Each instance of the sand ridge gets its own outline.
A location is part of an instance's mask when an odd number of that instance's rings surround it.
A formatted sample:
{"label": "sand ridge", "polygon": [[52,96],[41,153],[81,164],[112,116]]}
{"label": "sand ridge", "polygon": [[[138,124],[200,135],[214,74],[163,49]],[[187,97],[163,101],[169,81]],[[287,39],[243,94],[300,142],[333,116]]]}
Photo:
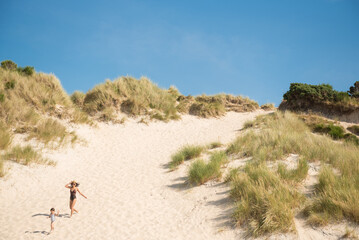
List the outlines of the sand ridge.
{"label": "sand ridge", "polygon": [[[148,126],[131,119],[123,125],[117,125],[100,123],[98,127],[76,126],[77,135],[86,140],[87,144],[47,152],[46,156],[58,162],[57,167],[45,166],[26,167],[14,164],[9,174],[4,180],[0,180],[0,226],[0,239],[189,239],[235,239],[239,231],[230,227],[228,215],[232,209],[228,201],[228,187],[220,183],[199,188],[190,188],[184,184],[183,172],[185,168],[170,173],[166,167],[171,155],[180,147],[186,144],[206,144],[213,141],[227,143],[235,138],[245,121],[252,120],[258,115],[267,113],[260,110],[252,113],[238,113],[230,112],[222,118],[202,119],[191,116],[183,116],[181,121],[161,122],[151,122]],[[73,179],[81,183],[79,188],[88,197],[87,201],[78,194],[76,207],[80,212],[69,219],[68,213],[69,190],[63,186]],[[51,207],[59,208],[60,214],[55,223],[55,232],[48,236],[50,221],[47,216]]]}

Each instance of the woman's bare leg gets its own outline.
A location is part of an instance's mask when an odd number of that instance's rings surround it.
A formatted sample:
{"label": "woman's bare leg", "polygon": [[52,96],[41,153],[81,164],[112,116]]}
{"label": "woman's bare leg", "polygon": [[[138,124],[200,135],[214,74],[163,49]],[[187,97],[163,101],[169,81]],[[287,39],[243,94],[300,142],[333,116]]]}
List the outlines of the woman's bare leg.
{"label": "woman's bare leg", "polygon": [[75,198],[72,202],[71,207],[71,214],[70,218],[72,216],[74,211],[78,213],[78,211],[74,209],[75,203],[76,203],[76,199]]}
{"label": "woman's bare leg", "polygon": [[73,200],[70,200],[69,205],[71,212],[70,218],[72,216],[73,212],[72,206],[73,204]]}

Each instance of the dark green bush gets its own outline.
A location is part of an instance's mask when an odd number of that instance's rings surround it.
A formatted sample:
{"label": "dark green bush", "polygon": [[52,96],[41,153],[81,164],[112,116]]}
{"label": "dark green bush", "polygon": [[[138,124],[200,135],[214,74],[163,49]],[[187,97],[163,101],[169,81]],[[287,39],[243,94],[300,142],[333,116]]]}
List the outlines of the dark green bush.
{"label": "dark green bush", "polygon": [[289,102],[305,101],[316,102],[326,101],[335,102],[341,101],[349,97],[348,93],[344,92],[339,92],[333,89],[331,85],[327,84],[314,85],[298,83],[291,83],[290,88],[282,97]]}
{"label": "dark green bush", "polygon": [[16,70],[17,68],[17,64],[10,60],[6,60],[1,62],[1,67],[8,70]]}
{"label": "dark green bush", "polygon": [[351,86],[348,92],[348,94],[352,97],[359,98],[359,81],[356,81],[354,84],[354,86]]}
{"label": "dark green bush", "polygon": [[19,73],[29,76],[33,75],[35,72],[34,67],[30,66],[25,66],[27,67],[18,67],[17,70]]}
{"label": "dark green bush", "polygon": [[351,142],[357,145],[359,145],[359,138],[352,134],[348,133],[344,135],[345,141],[347,142]]}
{"label": "dark green bush", "polygon": [[345,133],[344,129],[340,126],[333,125],[332,123],[330,124],[325,124],[321,123],[315,125],[313,131],[316,132],[328,134],[330,136],[334,139],[343,139],[345,134]]}
{"label": "dark green bush", "polygon": [[15,80],[11,80],[5,83],[5,89],[14,89],[15,87]]}

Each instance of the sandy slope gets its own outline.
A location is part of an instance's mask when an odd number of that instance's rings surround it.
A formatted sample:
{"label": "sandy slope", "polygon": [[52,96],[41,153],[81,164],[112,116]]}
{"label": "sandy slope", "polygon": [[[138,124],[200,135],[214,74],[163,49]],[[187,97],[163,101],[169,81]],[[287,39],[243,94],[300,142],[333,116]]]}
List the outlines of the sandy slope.
{"label": "sandy slope", "polygon": [[[146,125],[130,120],[123,125],[100,124],[98,128],[77,125],[76,130],[79,136],[87,140],[88,144],[75,147],[46,152],[48,157],[58,162],[57,167],[43,166],[25,167],[14,164],[9,174],[4,180],[0,180],[0,239],[190,239],[238,239],[238,230],[231,229],[228,216],[231,212],[231,206],[228,202],[228,188],[223,184],[213,183],[193,189],[184,184],[185,178],[186,166],[181,167],[178,171],[169,172],[165,165],[169,162],[171,154],[184,144],[204,144],[218,140],[224,143],[232,141],[245,121],[253,119],[256,115],[266,113],[258,111],[251,113],[229,113],[221,119],[201,119],[191,116],[184,116],[182,120],[167,123],[155,122]],[[81,212],[68,219],[69,190],[63,186],[73,178],[81,183],[80,190],[87,196],[88,200],[78,196],[77,209]],[[61,216],[55,221],[55,232],[48,236],[50,222],[47,216],[51,207],[59,208]]]}

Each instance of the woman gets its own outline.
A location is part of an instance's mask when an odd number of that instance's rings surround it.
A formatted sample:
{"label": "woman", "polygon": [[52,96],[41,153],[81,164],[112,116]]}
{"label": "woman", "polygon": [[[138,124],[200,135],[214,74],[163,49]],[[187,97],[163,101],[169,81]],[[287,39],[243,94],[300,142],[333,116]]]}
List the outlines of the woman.
{"label": "woman", "polygon": [[65,187],[70,189],[70,201],[69,205],[71,210],[71,216],[70,216],[71,218],[74,211],[77,213],[79,212],[75,209],[74,208],[76,201],[76,192],[79,192],[83,197],[87,199],[87,197],[81,193],[77,186],[79,186],[79,184],[74,181],[71,181],[71,182],[65,185]]}

